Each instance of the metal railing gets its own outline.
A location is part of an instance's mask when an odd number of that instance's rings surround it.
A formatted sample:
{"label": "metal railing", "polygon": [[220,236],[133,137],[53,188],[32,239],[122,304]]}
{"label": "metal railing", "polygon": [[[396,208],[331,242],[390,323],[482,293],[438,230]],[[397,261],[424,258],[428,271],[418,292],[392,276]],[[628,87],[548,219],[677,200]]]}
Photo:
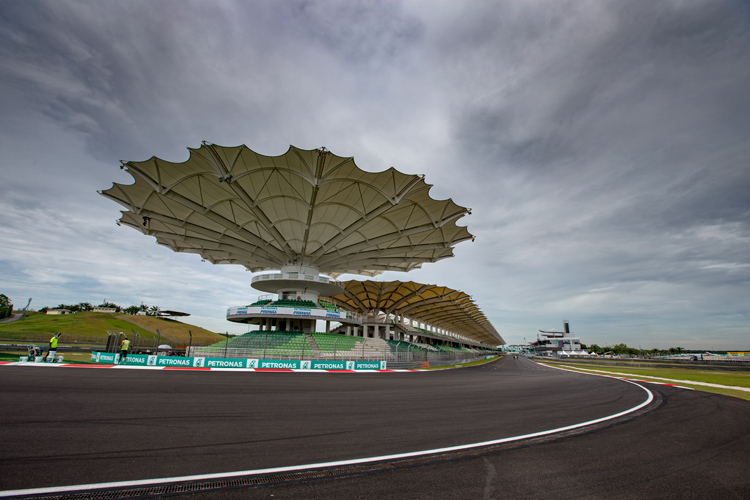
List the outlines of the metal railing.
{"label": "metal railing", "polygon": [[222,345],[203,347],[193,347],[185,354],[189,356],[233,358],[250,358],[292,360],[327,360],[358,361],[386,361],[390,367],[410,367],[427,365],[432,366],[440,366],[474,361],[496,353],[482,351],[453,352],[449,351],[431,351],[411,344],[394,346],[378,345],[370,339],[356,337],[357,343],[353,348],[339,349],[338,338],[334,342],[332,350],[322,348],[318,354],[305,342],[294,348],[279,346],[268,343],[266,334],[264,341],[250,347],[232,347],[230,339]]}

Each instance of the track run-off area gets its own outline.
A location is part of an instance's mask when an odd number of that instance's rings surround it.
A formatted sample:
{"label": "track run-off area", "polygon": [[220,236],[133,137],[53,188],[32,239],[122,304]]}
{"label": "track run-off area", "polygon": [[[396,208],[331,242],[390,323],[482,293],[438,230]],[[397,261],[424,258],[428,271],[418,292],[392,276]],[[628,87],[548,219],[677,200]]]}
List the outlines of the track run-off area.
{"label": "track run-off area", "polygon": [[426,372],[346,373],[296,373],[29,367],[0,366],[0,497],[54,496],[108,490],[106,498],[176,495],[202,498],[750,498],[750,402],[702,392],[554,369],[524,358],[505,357],[482,366]]}

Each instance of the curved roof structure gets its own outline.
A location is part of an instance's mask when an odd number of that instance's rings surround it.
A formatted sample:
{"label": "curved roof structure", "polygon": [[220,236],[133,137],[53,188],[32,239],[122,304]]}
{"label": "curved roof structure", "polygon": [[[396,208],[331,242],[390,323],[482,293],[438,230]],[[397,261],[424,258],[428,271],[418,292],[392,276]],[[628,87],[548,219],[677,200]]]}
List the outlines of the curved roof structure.
{"label": "curved roof structure", "polygon": [[346,292],[331,297],[342,306],[364,314],[374,310],[389,314],[396,314],[462,335],[473,340],[493,346],[506,343],[501,336],[474,303],[472,297],[463,292],[442,286],[399,281],[385,282],[351,280],[343,283]]}
{"label": "curved roof structure", "polygon": [[393,168],[375,174],[361,170],[351,157],[339,157],[324,149],[303,150],[291,146],[285,154],[278,156],[263,156],[244,146],[225,147],[204,143],[199,149],[190,149],[189,159],[183,163],[173,163],[155,157],[141,162],[122,162],[135,181],[132,185],[115,184],[101,194],[125,206],[120,223],[155,237],[159,243],[177,252],[197,253],[210,262],[239,264],[254,272],[292,265],[308,266],[334,277],[346,273],[374,276],[386,270],[407,271],[452,256],[454,244],[473,238],[466,228],[456,225],[457,220],[471,212],[449,200],[434,200],[429,195],[430,186],[421,176],[404,174]]}

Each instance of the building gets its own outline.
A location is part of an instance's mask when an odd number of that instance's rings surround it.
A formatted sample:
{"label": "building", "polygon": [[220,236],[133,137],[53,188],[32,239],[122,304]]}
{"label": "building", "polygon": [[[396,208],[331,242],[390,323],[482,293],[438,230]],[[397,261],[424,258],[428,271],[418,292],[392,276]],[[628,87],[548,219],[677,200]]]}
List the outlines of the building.
{"label": "building", "polygon": [[65,309],[50,309],[46,310],[45,314],[50,315],[63,315],[72,314],[71,310]]}
{"label": "building", "polygon": [[280,156],[264,156],[244,146],[224,147],[204,142],[199,149],[190,149],[190,158],[181,164],[155,158],[140,162],[123,162],[122,168],[133,176],[134,184],[116,184],[100,194],[126,207],[118,224],[134,228],[174,251],[199,254],[203,260],[216,264],[237,264],[256,274],[249,286],[265,294],[249,304],[227,308],[226,320],[256,326],[260,334],[289,332],[310,335],[316,331],[318,320],[325,323],[325,333],[394,341],[410,338],[424,344],[492,348],[505,342],[466,293],[433,285],[393,282],[340,282],[335,279],[344,273],[373,277],[385,271],[406,272],[453,256],[453,245],[475,239],[467,228],[456,223],[471,211],[451,201],[432,198],[423,175],[405,174],[393,168],[380,172],[367,172],[359,168],[351,157],[340,157],[323,148],[308,150],[292,147]]}
{"label": "building", "polygon": [[581,348],[580,338],[571,333],[568,321],[564,321],[564,330],[539,330],[541,337],[537,333],[537,340],[529,344],[529,351],[536,355],[550,357],[589,356],[588,352]]}
{"label": "building", "polygon": [[113,307],[106,307],[97,306],[93,307],[93,312],[104,313],[116,313],[117,309]]}

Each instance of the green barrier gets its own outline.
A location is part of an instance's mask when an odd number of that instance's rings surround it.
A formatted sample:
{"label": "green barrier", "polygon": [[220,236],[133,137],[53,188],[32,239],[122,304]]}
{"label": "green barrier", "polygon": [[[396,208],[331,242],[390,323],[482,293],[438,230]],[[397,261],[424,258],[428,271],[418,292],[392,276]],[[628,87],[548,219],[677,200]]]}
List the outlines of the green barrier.
{"label": "green barrier", "polygon": [[[125,365],[136,365],[162,367],[166,366],[192,368],[224,368],[247,369],[293,369],[316,370],[386,370],[386,361],[296,360],[278,360],[256,359],[165,356],[130,354],[127,358]],[[120,353],[110,353],[92,352],[91,361],[99,363],[115,364],[119,363]]]}
{"label": "green barrier", "polygon": [[[255,366],[251,366],[252,368],[265,369],[305,369],[309,365],[310,361],[289,360],[248,360],[254,362]],[[303,366],[303,364],[307,365]]]}
{"label": "green barrier", "polygon": [[149,356],[145,355],[139,355],[129,354],[126,359],[126,363],[124,364],[131,365],[139,365],[143,366],[147,365],[147,363]]}
{"label": "green barrier", "polygon": [[313,360],[309,369],[326,370],[343,370],[352,369],[347,367],[347,361],[325,361]]}
{"label": "green barrier", "polygon": [[173,356],[150,356],[147,364],[153,366],[164,366],[187,367],[193,367],[194,358]]}
{"label": "green barrier", "polygon": [[110,353],[92,352],[91,357],[91,362],[104,363],[115,363],[116,359],[119,359],[119,354]]}
{"label": "green barrier", "polygon": [[[92,352],[91,357],[92,362],[112,364],[120,364],[120,353],[112,353]],[[148,358],[152,356],[129,354],[126,359],[126,364],[131,365],[148,365]]]}
{"label": "green barrier", "polygon": [[386,370],[386,361],[358,361],[354,363],[354,370]]}
{"label": "green barrier", "polygon": [[247,368],[250,360],[234,358],[209,358],[195,357],[193,366],[197,367],[216,368]]}

